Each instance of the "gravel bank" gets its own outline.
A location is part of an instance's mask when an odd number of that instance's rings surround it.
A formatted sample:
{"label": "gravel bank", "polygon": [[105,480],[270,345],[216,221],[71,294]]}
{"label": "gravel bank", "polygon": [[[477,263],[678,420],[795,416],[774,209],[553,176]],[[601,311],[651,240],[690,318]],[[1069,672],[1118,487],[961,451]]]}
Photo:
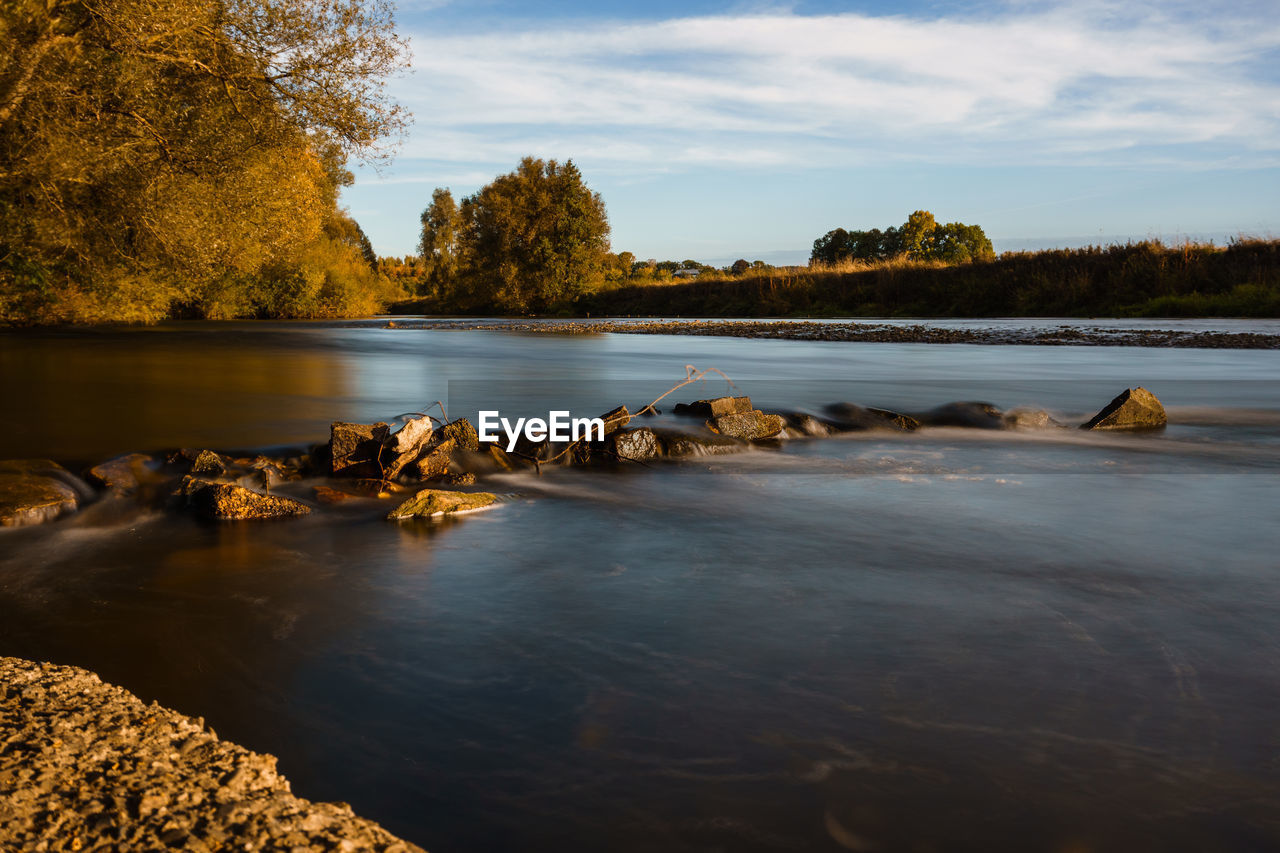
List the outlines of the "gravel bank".
{"label": "gravel bank", "polygon": [[376,824],[356,816],[346,803],[312,803],[291,794],[288,781],[276,771],[276,759],[221,740],[202,721],[140,700],[124,689],[104,683],[88,670],[0,657],[0,849],[31,851],[153,851],[181,849],[191,851],[376,851],[380,853],[421,853],[421,848],[398,839]]}
{"label": "gravel bank", "polygon": [[387,328],[410,329],[489,330],[561,334],[651,334],[740,337],[744,338],[902,343],[1109,346],[1252,349],[1280,349],[1280,336],[1254,333],[1197,332],[1179,330],[1111,329],[1064,326],[1054,330],[956,329],[932,326],[845,322],[777,321],[653,321],[649,322],[579,321],[476,321],[395,319],[387,322]]}

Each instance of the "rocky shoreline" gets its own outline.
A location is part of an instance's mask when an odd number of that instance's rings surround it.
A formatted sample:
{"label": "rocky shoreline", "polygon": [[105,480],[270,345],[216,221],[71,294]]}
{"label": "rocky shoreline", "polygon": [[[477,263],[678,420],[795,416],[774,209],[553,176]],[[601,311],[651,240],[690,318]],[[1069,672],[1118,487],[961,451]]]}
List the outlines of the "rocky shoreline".
{"label": "rocky shoreline", "polygon": [[924,324],[908,325],[857,322],[681,320],[677,321],[544,320],[532,321],[480,321],[395,319],[387,322],[386,328],[479,331],[508,331],[555,334],[650,334],[733,337],[757,339],[899,343],[1076,346],[1117,346],[1240,349],[1280,349],[1280,335],[1253,333],[1204,332],[1165,330],[1082,328],[1064,326],[1054,330],[951,329]]}
{"label": "rocky shoreline", "polygon": [[378,853],[421,853],[422,848],[397,838],[375,823],[359,817],[344,803],[313,803],[292,794],[288,781],[276,771],[276,759],[219,739],[204,722],[141,699],[83,669],[6,657],[0,659],[0,832],[0,849],[32,851],[130,851],[176,849],[191,851],[374,851]]}

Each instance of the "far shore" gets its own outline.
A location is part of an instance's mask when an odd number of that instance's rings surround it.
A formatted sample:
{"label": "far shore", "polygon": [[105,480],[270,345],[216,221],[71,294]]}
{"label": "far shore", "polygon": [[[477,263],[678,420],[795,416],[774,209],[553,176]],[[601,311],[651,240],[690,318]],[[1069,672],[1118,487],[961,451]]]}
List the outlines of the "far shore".
{"label": "far shore", "polygon": [[1071,325],[1051,329],[947,328],[927,324],[901,325],[873,322],[821,322],[809,320],[748,321],[704,320],[594,320],[512,319],[490,320],[392,318],[385,323],[387,328],[413,330],[503,331],[568,335],[603,333],[735,337],[755,339],[897,343],[1016,345],[1163,347],[1231,349],[1280,349],[1280,334],[1154,329],[1117,329]]}

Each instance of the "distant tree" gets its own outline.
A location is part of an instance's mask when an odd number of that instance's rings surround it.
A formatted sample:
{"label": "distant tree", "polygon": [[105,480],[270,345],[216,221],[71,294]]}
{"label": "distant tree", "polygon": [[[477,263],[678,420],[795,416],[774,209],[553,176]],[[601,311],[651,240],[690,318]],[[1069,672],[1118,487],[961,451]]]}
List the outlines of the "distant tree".
{"label": "distant tree", "polygon": [[631,276],[634,263],[634,253],[624,251],[617,254],[607,254],[605,258],[604,271],[605,281],[613,283],[624,281]]}
{"label": "distant tree", "polygon": [[738,259],[730,266],[729,271],[735,275],[742,275],[751,269],[752,264],[744,259]]}
{"label": "distant tree", "polygon": [[980,227],[956,222],[939,225],[930,211],[918,210],[911,214],[902,226],[864,231],[848,231],[842,228],[833,229],[814,242],[810,265],[833,265],[852,260],[878,261],[904,256],[919,260],[942,260],[953,264],[994,258],[993,248]]}
{"label": "distant tree", "polygon": [[842,228],[835,228],[814,241],[810,262],[814,264],[834,265],[849,260],[852,256],[854,243],[849,232]]}
{"label": "distant tree", "polygon": [[609,228],[605,207],[600,195],[589,190],[572,160],[563,164],[526,157],[514,172],[501,176],[462,202],[461,214],[465,224],[459,241],[461,268],[460,285],[466,288],[471,301],[510,311],[542,310],[596,287],[603,281],[604,264],[609,248]]}
{"label": "distant tree", "polygon": [[923,258],[926,254],[936,227],[936,222],[932,212],[917,210],[911,214],[900,230],[903,247],[907,255],[912,258]]}
{"label": "distant tree", "polygon": [[993,260],[995,256],[993,246],[980,226],[952,222],[936,227],[927,251],[927,257],[951,263],[962,263]]}
{"label": "distant tree", "polygon": [[422,212],[420,219],[421,228],[418,254],[422,257],[426,287],[438,297],[448,299],[455,287],[458,268],[458,253],[459,239],[463,224],[462,215],[449,188],[438,188],[433,191],[431,204]]}

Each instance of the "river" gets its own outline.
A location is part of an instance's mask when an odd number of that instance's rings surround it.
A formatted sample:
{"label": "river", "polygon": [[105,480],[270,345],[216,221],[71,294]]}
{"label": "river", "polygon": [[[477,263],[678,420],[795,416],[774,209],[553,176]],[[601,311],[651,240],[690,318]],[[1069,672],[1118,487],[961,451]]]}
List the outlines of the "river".
{"label": "river", "polygon": [[[342,802],[433,852],[546,849],[639,851],[798,850],[1026,851],[1277,850],[1280,838],[1280,351],[852,343],[645,335],[564,335],[384,328],[376,322],[190,324],[0,335],[0,457],[48,456],[76,467],[122,452],[192,446],[245,450],[325,441],[330,420],[384,420],[441,401],[455,418],[484,406],[526,415],[566,408],[581,416],[652,401],[695,367],[720,369],[760,406],[814,409],[838,400],[912,411],[959,399],[1038,407],[1078,424],[1126,387],[1145,385],[1167,405],[1170,428],[1146,435],[934,429],[903,435],[864,433],[622,472],[563,470],[502,475],[486,484],[510,499],[494,511],[441,524],[392,525],[377,504],[346,505],[291,522],[217,525],[103,502],[49,526],[0,531],[0,653],[84,666],[144,697],[207,719],[222,736],[278,757],[298,796]],[[721,394],[728,387],[718,376],[667,401]]]}

